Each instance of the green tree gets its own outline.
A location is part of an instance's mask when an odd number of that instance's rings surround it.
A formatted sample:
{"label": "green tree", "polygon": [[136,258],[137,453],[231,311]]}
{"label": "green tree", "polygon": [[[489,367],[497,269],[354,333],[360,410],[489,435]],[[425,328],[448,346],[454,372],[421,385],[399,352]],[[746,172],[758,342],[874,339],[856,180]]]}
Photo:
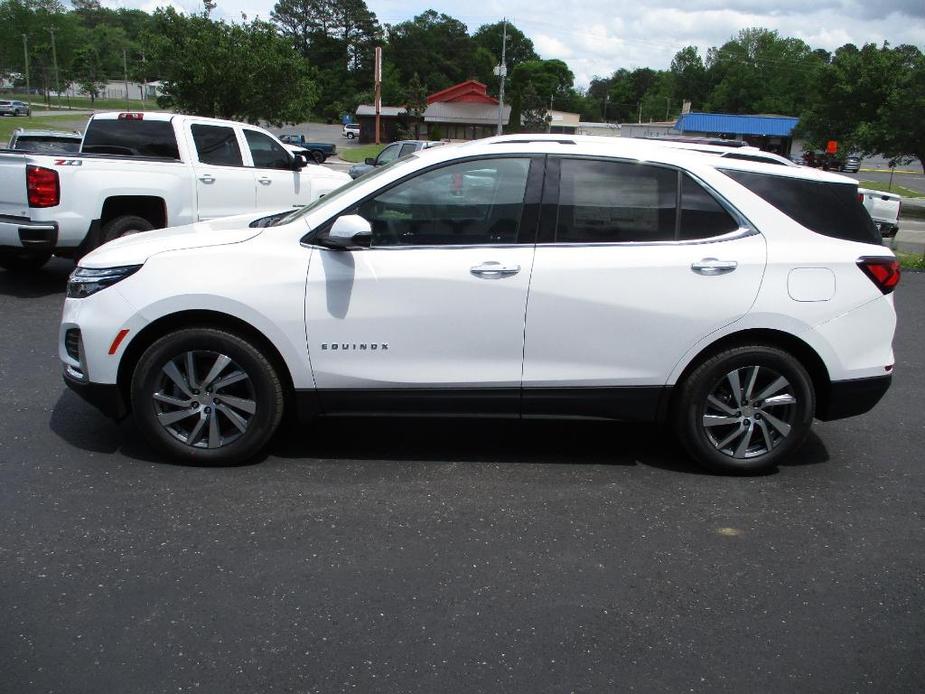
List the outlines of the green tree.
{"label": "green tree", "polygon": [[164,81],[163,96],[158,99],[160,106],[199,115],[243,120],[254,123],[263,120],[279,125],[307,119],[318,95],[311,69],[293,48],[290,42],[279,35],[272,24],[259,20],[238,24],[213,21],[206,15],[183,15],[168,7],[154,12],[151,32],[146,38],[144,47],[153,69]]}
{"label": "green tree", "polygon": [[91,100],[91,104],[95,102],[105,86],[105,76],[99,51],[94,44],[86,44],[75,52],[70,71],[70,76],[78,85],[83,93],[87,94]]}
{"label": "green tree", "polygon": [[886,44],[880,47],[870,43],[859,49],[850,43],[835,51],[830,62],[821,72],[812,102],[801,118],[800,131],[812,146],[820,148],[829,140],[837,140],[844,151],[858,151],[867,154],[877,153],[900,160],[915,157],[925,163],[925,133],[922,116],[925,106],[925,58],[918,48],[910,46],[891,48]]}
{"label": "green tree", "polygon": [[707,77],[705,65],[696,47],[692,46],[687,46],[676,53],[671,63],[670,72],[673,78],[673,92],[679,99],[691,101],[698,108],[703,106],[707,90]]}
{"label": "green tree", "polygon": [[[505,30],[503,21],[480,26],[472,36],[472,40],[477,50],[481,52],[483,57],[478,58],[481,71],[476,75],[479,80],[487,85],[491,94],[498,96],[499,79],[494,73],[494,69],[501,61],[503,37]],[[533,42],[520,30],[508,21],[506,29],[507,45],[505,60],[509,76],[514,66],[529,61],[540,60],[540,56],[536,53]]]}
{"label": "green tree", "polygon": [[387,28],[388,43],[385,49],[386,59],[394,64],[403,83],[407,83],[416,72],[429,94],[491,70],[491,56],[483,51],[478,51],[462,22],[447,15],[429,10],[409,20]]}
{"label": "green tree", "polygon": [[373,81],[373,49],[382,38],[382,31],[375,14],[369,10],[364,0],[279,0],[271,14],[272,20],[315,70],[319,89],[319,105],[322,114],[333,118],[346,111],[352,111],[357,104],[362,93],[371,88]]}
{"label": "green tree", "polygon": [[823,63],[807,44],[798,39],[781,37],[777,32],[759,28],[741,30],[737,36],[719,48],[712,48],[708,51],[706,65],[711,90],[706,103],[707,110],[735,113],[771,113],[797,115],[808,105]]}

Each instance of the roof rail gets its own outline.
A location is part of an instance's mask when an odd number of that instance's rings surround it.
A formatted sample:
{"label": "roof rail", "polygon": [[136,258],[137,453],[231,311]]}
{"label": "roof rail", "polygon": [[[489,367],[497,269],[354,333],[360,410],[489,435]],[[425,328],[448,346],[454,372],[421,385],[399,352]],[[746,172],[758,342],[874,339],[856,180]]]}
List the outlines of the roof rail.
{"label": "roof rail", "polygon": [[577,143],[573,140],[565,139],[539,138],[524,138],[522,139],[503,139],[490,143],[493,144],[521,144],[544,143],[553,143],[569,145],[574,145]]}

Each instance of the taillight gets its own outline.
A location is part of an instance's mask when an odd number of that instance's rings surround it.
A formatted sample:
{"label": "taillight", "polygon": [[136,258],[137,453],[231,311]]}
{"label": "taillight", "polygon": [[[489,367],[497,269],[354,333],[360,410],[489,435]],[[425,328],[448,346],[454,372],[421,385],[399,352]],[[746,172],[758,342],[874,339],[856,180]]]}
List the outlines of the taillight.
{"label": "taillight", "polygon": [[858,266],[885,295],[893,291],[899,282],[901,274],[899,262],[895,258],[879,257],[864,257],[857,261]]}
{"label": "taillight", "polygon": [[859,192],[858,194],[857,192],[857,198],[858,202],[863,203],[864,199],[864,194]]}
{"label": "taillight", "polygon": [[28,200],[29,207],[36,208],[44,208],[56,206],[60,201],[60,190],[59,177],[57,171],[33,165],[27,165],[26,172],[26,177]]}

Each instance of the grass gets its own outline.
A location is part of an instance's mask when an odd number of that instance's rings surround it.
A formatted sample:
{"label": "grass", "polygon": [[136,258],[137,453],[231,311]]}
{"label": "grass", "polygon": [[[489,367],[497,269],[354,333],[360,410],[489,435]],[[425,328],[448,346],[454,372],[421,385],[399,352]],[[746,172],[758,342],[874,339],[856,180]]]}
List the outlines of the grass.
{"label": "grass", "polygon": [[362,162],[368,157],[375,157],[386,145],[369,144],[354,148],[344,148],[338,150],[338,155],[344,160],[353,163],[358,163]]}
{"label": "grass", "polygon": [[127,101],[123,99],[97,99],[92,104],[90,99],[85,97],[59,97],[55,95],[51,95],[50,106],[46,107],[44,98],[40,95],[13,94],[9,96],[4,95],[4,98],[31,102],[33,110],[65,110],[70,109],[104,111],[131,111],[160,110],[154,100],[150,100],[143,102],[136,100]]}
{"label": "grass", "polygon": [[888,183],[869,181],[859,181],[859,187],[866,188],[883,192],[891,192],[899,195],[905,198],[924,198],[925,194],[896,184],[895,183],[890,187]]}
{"label": "grass", "polygon": [[899,260],[902,270],[925,271],[925,255],[914,253],[895,251],[895,254]]}
{"label": "grass", "polygon": [[34,117],[25,118],[21,117],[0,117],[0,147],[5,147],[8,143],[13,130],[17,128],[71,130],[82,126],[86,119],[80,115],[64,115],[60,116]]}

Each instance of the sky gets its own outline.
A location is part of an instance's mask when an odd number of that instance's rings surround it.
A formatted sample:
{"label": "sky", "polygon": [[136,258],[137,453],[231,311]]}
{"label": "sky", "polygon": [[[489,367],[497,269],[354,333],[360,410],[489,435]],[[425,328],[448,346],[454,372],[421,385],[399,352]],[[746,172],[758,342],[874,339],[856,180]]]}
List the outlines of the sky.
{"label": "sky", "polygon": [[[858,45],[888,41],[890,45],[911,44],[925,50],[925,0],[683,0],[581,0],[575,3],[564,0],[482,0],[475,5],[457,2],[414,0],[366,0],[381,23],[397,24],[431,8],[465,22],[472,33],[481,25],[508,18],[533,41],[538,54],[545,59],[559,58],[567,63],[575,75],[575,86],[586,87],[594,76],[609,76],[615,69],[646,67],[665,70],[676,52],[687,45],[696,45],[704,57],[708,47],[721,45],[743,28],[760,27],[777,30],[781,35],[801,38],[813,48],[832,50],[848,42]],[[237,21],[242,15],[268,19],[275,0],[218,0],[217,17]],[[172,5],[179,10],[202,11],[201,0],[104,0],[105,5],[136,7],[151,12],[156,6]]]}

